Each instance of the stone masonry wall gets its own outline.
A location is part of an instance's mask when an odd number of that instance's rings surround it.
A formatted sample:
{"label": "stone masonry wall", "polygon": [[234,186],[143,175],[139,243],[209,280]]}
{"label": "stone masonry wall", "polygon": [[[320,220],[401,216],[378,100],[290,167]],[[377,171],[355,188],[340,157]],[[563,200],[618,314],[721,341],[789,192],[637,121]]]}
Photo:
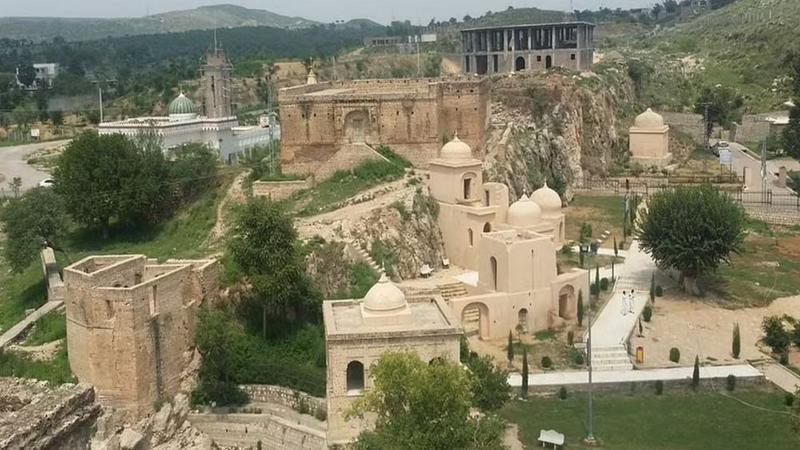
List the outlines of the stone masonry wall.
{"label": "stone masonry wall", "polygon": [[275,201],[279,201],[287,198],[299,191],[313,187],[313,178],[310,177],[304,180],[292,181],[255,181],[252,185],[252,193],[254,197],[266,197]]}
{"label": "stone masonry wall", "polygon": [[285,406],[290,408],[297,409],[299,399],[302,399],[310,409],[310,414],[314,415],[317,410],[327,411],[325,399],[312,396],[303,392],[293,390],[285,387],[270,385],[240,385],[239,387],[247,394],[251,402],[273,403]]}
{"label": "stone masonry wall", "polygon": [[260,448],[264,450],[320,450],[327,449],[324,432],[271,415],[261,414],[203,414],[195,413],[188,416],[191,425],[211,437],[216,444],[224,447],[257,448],[260,441]]}

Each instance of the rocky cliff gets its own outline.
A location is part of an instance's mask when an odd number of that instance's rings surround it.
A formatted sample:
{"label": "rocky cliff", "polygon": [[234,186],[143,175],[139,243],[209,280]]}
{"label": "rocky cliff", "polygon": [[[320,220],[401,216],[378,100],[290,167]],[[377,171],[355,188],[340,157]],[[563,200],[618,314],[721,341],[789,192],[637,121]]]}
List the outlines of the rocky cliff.
{"label": "rocky cliff", "polygon": [[525,191],[531,192],[546,182],[569,199],[574,182],[585,175],[606,175],[613,163],[627,159],[627,127],[635,109],[634,84],[627,75],[627,68],[622,62],[600,66],[596,73],[577,74],[563,70],[535,73],[521,73],[494,78],[492,90],[492,114],[490,131],[486,149],[486,179],[509,185],[512,198],[517,198]]}

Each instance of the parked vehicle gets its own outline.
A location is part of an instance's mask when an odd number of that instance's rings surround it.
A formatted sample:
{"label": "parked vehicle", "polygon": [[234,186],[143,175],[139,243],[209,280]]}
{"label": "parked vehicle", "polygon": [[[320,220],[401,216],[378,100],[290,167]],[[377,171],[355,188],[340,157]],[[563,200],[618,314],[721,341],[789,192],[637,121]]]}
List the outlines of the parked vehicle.
{"label": "parked vehicle", "polygon": [[40,187],[49,188],[54,186],[55,184],[54,180],[49,178],[39,182],[38,185]]}

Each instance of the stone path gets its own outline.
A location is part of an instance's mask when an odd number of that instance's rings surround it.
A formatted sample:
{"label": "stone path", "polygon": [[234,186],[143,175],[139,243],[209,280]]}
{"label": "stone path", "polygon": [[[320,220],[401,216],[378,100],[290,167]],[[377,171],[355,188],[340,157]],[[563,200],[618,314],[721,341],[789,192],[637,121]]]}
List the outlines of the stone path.
{"label": "stone path", "polygon": [[58,308],[63,305],[63,301],[51,301],[53,302],[48,302],[12,327],[0,336],[0,350],[11,342],[12,342],[21,334],[42,317],[48,313]]}
{"label": "stone path", "polygon": [[794,394],[800,387],[800,376],[781,365],[773,361],[758,366],[760,370],[768,380],[785,391]]}
{"label": "stone path", "polygon": [[[657,369],[610,371],[593,371],[593,383],[606,383],[679,380],[692,378],[693,367],[663,368]],[[556,386],[565,385],[588,384],[588,371],[574,371],[570,372],[552,372],[528,375],[529,386]],[[700,379],[717,378],[724,378],[731,374],[739,378],[761,377],[762,373],[751,365],[742,365],[700,367]],[[509,374],[508,382],[511,387],[520,387],[522,379],[520,373]]]}

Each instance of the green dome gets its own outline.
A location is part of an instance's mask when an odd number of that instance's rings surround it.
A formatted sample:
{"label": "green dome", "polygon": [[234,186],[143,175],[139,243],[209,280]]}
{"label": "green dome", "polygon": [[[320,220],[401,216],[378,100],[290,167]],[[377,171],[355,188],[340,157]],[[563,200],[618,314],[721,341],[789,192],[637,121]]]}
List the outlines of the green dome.
{"label": "green dome", "polygon": [[187,97],[182,93],[169,104],[168,111],[169,115],[175,115],[196,114],[196,108],[193,102]]}

